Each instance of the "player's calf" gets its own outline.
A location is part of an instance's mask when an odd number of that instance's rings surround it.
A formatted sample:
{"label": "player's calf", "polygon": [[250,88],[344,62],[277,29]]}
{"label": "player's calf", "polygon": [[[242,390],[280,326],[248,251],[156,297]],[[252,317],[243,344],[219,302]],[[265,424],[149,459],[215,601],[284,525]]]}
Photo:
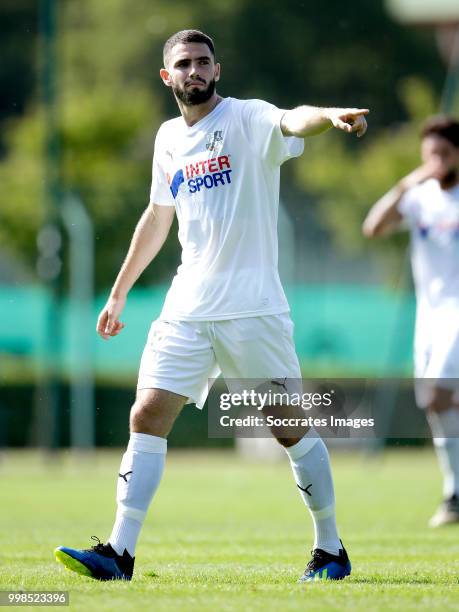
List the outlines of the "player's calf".
{"label": "player's calf", "polygon": [[55,552],[56,559],[72,571],[101,580],[118,579],[131,580],[134,562],[135,547],[150,503],[159,485],[163,473],[167,449],[167,435],[187,398],[159,389],[140,390],[131,412],[131,433],[128,446],[122,458],[118,473],[116,518],[108,544],[98,543],[94,548],[84,550],[62,547],[57,548]]}

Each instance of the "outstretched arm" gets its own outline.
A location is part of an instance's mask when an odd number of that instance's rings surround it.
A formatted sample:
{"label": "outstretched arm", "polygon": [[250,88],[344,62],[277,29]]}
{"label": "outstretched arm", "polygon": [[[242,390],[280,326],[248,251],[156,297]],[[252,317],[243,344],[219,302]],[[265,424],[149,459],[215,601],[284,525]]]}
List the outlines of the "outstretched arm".
{"label": "outstretched arm", "polygon": [[114,284],[107,302],[100,314],[97,323],[97,331],[102,338],[106,339],[119,333],[125,325],[118,320],[125,305],[127,294],[140,275],[157,254],[163,245],[167,237],[174,218],[175,210],[174,206],[158,206],[151,203],[142,215],[135,229],[127,255]]}
{"label": "outstretched arm", "polygon": [[437,162],[430,162],[419,167],[399,181],[396,185],[374,204],[364,221],[362,228],[363,233],[366,237],[371,238],[390,234],[399,226],[402,216],[398,209],[398,206],[403,196],[408,190],[430,178],[438,175],[439,167]]}
{"label": "outstretched arm", "polygon": [[284,136],[293,136],[302,137],[315,135],[323,132],[332,127],[336,128],[349,133],[355,132],[359,138],[364,135],[367,129],[367,123],[365,117],[369,112],[369,109],[344,108],[324,108],[308,106],[301,106],[294,109],[286,111],[281,120],[281,129]]}

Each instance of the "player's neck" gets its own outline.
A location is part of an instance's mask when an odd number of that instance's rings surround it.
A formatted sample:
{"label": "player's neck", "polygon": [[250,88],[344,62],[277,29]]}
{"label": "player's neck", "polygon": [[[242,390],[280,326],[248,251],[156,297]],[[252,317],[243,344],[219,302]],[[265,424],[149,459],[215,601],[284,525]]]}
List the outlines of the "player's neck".
{"label": "player's neck", "polygon": [[201,104],[197,105],[188,106],[179,100],[177,100],[180,111],[186,123],[189,127],[193,126],[211,112],[212,112],[217,105],[221,102],[223,98],[215,93],[214,93],[212,97],[207,101]]}

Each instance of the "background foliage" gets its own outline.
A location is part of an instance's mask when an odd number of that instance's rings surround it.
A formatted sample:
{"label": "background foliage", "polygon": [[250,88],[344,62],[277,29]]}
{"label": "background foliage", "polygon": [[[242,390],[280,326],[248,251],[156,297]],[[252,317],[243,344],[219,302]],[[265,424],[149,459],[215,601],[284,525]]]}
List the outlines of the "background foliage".
{"label": "background foliage", "polygon": [[[175,101],[159,79],[162,43],[175,30],[196,26],[213,35],[223,70],[220,92],[224,95],[264,98],[284,108],[304,103],[323,105],[357,105],[371,108],[370,131],[362,142],[334,132],[310,141],[303,159],[283,170],[295,196],[288,204],[293,216],[303,215],[305,199],[318,225],[324,226],[337,243],[347,249],[361,249],[360,225],[366,210],[390,185],[417,163],[417,128],[422,117],[436,109],[445,73],[429,31],[404,28],[388,19],[382,1],[355,0],[347,11],[339,0],[302,2],[265,0],[202,1],[198,3],[139,0],[63,0],[59,2],[59,127],[61,143],[61,173],[63,188],[79,193],[94,220],[96,237],[97,288],[110,285],[118,269],[137,220],[147,202],[154,135],[161,121],[177,114]],[[0,7],[0,43],[3,60],[0,70],[0,152],[0,180],[3,188],[0,197],[0,243],[33,270],[36,257],[36,233],[44,219],[43,178],[43,119],[39,93],[39,38],[37,32],[37,2],[26,0],[5,0]],[[153,267],[143,275],[143,283],[167,280],[178,261],[177,241],[171,238]],[[387,248],[382,256],[389,262],[391,255]]]}

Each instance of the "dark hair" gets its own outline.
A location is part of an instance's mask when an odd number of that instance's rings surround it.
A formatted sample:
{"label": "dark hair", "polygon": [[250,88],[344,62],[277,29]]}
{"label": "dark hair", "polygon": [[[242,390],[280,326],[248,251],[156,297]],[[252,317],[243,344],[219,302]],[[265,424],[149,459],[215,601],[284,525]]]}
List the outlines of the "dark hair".
{"label": "dark hair", "polygon": [[459,121],[451,117],[445,116],[435,116],[428,119],[425,123],[421,131],[421,139],[433,135],[439,136],[447,140],[456,147],[459,147]]}
{"label": "dark hair", "polygon": [[195,43],[203,43],[207,45],[214,59],[215,59],[215,49],[213,41],[209,36],[198,30],[189,29],[191,30],[182,30],[172,35],[165,43],[163,49],[163,57],[164,65],[166,65],[169,54],[173,47],[178,44]]}

